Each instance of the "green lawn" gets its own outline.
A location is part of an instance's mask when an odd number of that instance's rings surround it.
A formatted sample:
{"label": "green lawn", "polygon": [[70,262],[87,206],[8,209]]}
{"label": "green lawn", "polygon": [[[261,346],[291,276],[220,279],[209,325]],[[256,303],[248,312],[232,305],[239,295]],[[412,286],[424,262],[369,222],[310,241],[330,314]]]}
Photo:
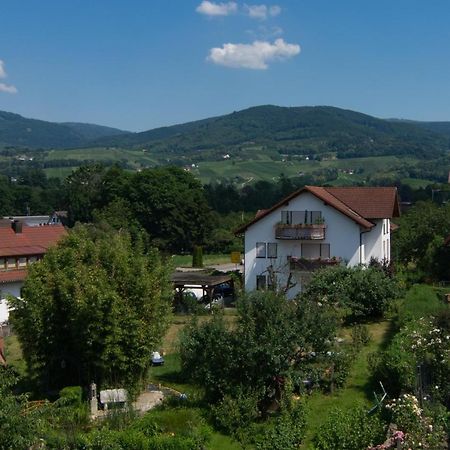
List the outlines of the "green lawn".
{"label": "green lawn", "polygon": [[25,375],[26,369],[26,365],[22,355],[20,344],[16,335],[13,335],[5,338],[5,355],[7,362],[7,364],[16,369],[21,375]]}
{"label": "green lawn", "polygon": [[[309,397],[307,403],[308,407],[307,422],[307,434],[302,448],[307,449],[313,449],[312,440],[323,422],[325,421],[330,410],[336,407],[344,409],[349,409],[353,408],[358,404],[363,404],[369,409],[374,403],[373,388],[370,381],[370,375],[367,357],[371,353],[381,350],[388,340],[391,333],[391,323],[386,321],[368,324],[368,326],[372,339],[366,346],[362,348],[355,359],[345,386],[333,395],[327,395],[317,392]],[[380,391],[380,387],[375,387],[378,394]]]}
{"label": "green lawn", "polygon": [[[204,254],[203,257],[203,263],[204,267],[212,265],[231,263],[231,254]],[[172,258],[173,265],[176,267],[183,267],[188,268],[192,267],[192,255],[173,255]]]}

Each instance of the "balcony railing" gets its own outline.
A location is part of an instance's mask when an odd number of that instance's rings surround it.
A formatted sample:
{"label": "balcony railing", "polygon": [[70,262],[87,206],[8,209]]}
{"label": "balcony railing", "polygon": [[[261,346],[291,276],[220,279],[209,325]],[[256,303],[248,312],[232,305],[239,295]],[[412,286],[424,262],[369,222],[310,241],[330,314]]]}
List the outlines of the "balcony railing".
{"label": "balcony railing", "polygon": [[324,224],[276,224],[275,235],[276,239],[289,240],[321,240],[325,239],[325,235],[326,225]]}
{"label": "balcony railing", "polygon": [[340,265],[343,259],[332,257],[334,258],[318,259],[308,259],[302,258],[290,257],[289,260],[290,270],[295,271],[308,272],[317,270],[321,268]]}

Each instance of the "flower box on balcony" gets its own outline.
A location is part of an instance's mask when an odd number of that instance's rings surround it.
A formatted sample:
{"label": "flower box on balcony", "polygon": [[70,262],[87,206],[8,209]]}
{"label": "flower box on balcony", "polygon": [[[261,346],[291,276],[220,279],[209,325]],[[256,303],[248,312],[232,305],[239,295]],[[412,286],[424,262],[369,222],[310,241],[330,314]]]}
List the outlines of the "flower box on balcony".
{"label": "flower box on balcony", "polygon": [[340,265],[343,259],[337,257],[322,259],[307,259],[303,258],[289,257],[290,271],[302,271],[307,272],[317,270],[321,268],[326,267]]}
{"label": "flower box on balcony", "polygon": [[276,225],[275,234],[276,239],[295,240],[321,240],[325,239],[325,234],[326,224],[286,224],[280,223]]}

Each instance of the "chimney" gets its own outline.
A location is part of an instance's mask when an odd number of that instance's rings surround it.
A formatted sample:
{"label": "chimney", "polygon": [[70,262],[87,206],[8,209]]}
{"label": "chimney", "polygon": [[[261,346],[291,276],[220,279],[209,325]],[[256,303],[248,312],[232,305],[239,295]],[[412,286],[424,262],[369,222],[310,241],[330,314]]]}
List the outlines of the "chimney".
{"label": "chimney", "polygon": [[18,220],[14,220],[12,224],[12,227],[16,234],[22,233],[22,227],[23,223]]}

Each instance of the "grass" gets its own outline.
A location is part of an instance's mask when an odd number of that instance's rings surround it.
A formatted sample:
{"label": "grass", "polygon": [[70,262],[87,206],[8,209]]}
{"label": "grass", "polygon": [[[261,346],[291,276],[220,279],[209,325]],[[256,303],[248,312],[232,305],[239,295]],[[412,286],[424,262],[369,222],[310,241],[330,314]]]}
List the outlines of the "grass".
{"label": "grass", "polygon": [[12,335],[5,338],[5,355],[7,362],[7,364],[17,370],[18,374],[25,375],[26,371],[26,365],[24,361],[20,344],[16,335]]}
{"label": "grass", "polygon": [[307,432],[302,449],[313,449],[312,442],[315,435],[326,418],[330,410],[336,407],[346,410],[354,408],[358,404],[363,404],[369,409],[374,403],[373,388],[371,384],[369,367],[368,362],[368,355],[374,352],[381,350],[389,339],[391,332],[391,323],[386,321],[368,324],[368,326],[372,339],[366,346],[362,348],[355,359],[345,386],[332,395],[327,395],[317,392],[311,395],[308,399]]}
{"label": "grass", "polygon": [[[203,265],[205,266],[222,264],[231,263],[231,256],[228,254],[204,254],[203,257]],[[188,268],[192,267],[192,255],[172,255],[172,261],[175,267],[183,267]]]}
{"label": "grass", "polygon": [[431,286],[423,284],[412,286],[406,294],[404,299],[400,303],[398,309],[398,326],[402,326],[406,321],[411,320],[418,319],[422,317],[429,317],[449,307],[441,299],[440,291],[449,291],[449,289],[435,288]]}

